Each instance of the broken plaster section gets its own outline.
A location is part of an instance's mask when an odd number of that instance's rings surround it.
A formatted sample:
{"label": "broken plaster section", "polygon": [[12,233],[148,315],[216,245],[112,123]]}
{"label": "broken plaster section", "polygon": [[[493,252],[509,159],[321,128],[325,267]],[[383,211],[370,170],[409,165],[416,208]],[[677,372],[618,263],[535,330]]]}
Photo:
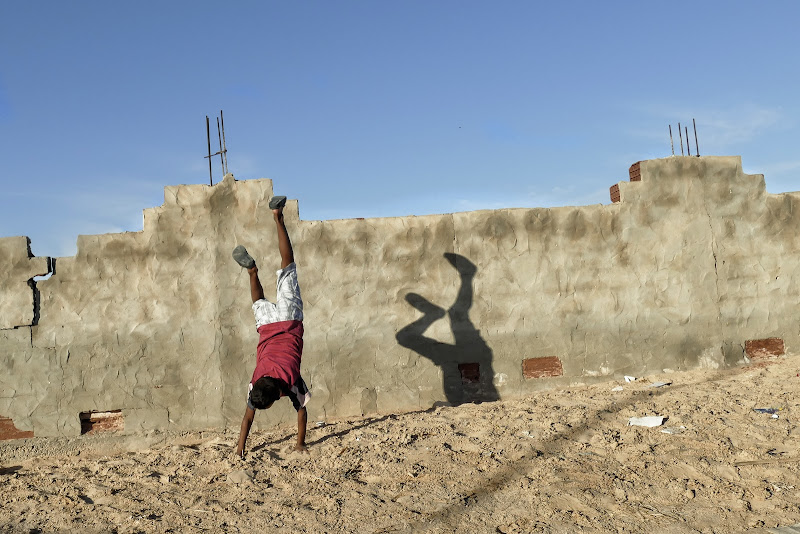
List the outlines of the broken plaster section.
{"label": "broken plaster section", "polygon": [[30,239],[26,236],[15,236],[17,237],[0,238],[0,330],[35,326],[38,322],[40,315],[39,306],[40,302],[38,289],[34,277],[51,275],[54,271],[52,258],[48,257],[35,257],[32,253],[30,247]]}

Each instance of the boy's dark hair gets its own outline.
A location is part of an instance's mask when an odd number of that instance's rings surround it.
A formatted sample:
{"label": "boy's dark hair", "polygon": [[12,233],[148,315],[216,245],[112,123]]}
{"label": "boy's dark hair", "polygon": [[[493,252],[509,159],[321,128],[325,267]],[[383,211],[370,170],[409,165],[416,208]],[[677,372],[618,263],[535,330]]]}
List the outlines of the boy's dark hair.
{"label": "boy's dark hair", "polygon": [[281,389],[278,381],[271,377],[266,376],[257,380],[253,385],[250,395],[250,401],[253,407],[257,409],[265,409],[281,397]]}

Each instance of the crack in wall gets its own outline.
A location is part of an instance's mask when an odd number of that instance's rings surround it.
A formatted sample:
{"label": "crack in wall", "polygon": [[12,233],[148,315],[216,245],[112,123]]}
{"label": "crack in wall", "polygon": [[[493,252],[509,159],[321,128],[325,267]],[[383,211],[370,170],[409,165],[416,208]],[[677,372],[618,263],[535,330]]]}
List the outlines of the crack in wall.
{"label": "crack in wall", "polygon": [[[46,273],[29,278],[26,283],[31,289],[33,293],[33,316],[30,327],[38,325],[40,317],[40,308],[41,296],[35,280],[36,276],[51,276],[54,272],[54,262],[51,257],[46,257]],[[30,245],[31,245],[30,239],[27,239],[27,250],[28,258],[34,258]]]}
{"label": "crack in wall", "polygon": [[722,316],[721,315],[720,293],[719,284],[720,280],[719,277],[718,268],[717,247],[716,238],[713,226],[711,214],[710,213],[704,196],[703,205],[708,221],[710,231],[711,243],[711,250],[714,261],[715,287],[716,291],[716,297],[715,301],[717,305],[718,317]]}
{"label": "crack in wall", "polygon": [[[14,330],[20,328],[28,328],[38,325],[40,317],[40,306],[41,298],[36,281],[37,277],[48,277],[54,274],[54,261],[49,257],[37,257],[32,254],[30,247],[30,239],[26,238],[27,268],[23,267],[24,261],[14,260],[12,252],[12,263],[10,267],[10,272],[5,273],[9,280],[8,291],[11,301],[14,305],[24,309],[22,303],[26,301],[25,291],[18,288],[17,284],[23,280],[30,290],[31,299],[29,302],[32,307],[30,315],[20,311],[18,316],[13,311],[9,312],[10,317],[0,318],[0,330]],[[45,260],[45,272],[41,273],[36,266],[41,259]],[[6,298],[6,288],[5,283],[0,297]],[[4,308],[3,315],[7,312]]]}
{"label": "crack in wall", "polygon": [[27,281],[27,284],[31,289],[33,293],[33,317],[30,326],[34,326],[38,325],[39,320],[40,316],[40,292],[37,287],[36,283],[33,278],[32,278]]}
{"label": "crack in wall", "polygon": [[[32,277],[27,280],[27,285],[31,288],[33,295],[33,317],[30,325],[23,325],[26,326],[34,326],[38,325],[41,313],[41,295],[36,283],[35,277]],[[47,261],[46,265],[47,271],[45,274],[36,276],[47,276],[49,277],[55,274],[55,260],[49,257],[45,257]],[[29,255],[30,253],[30,242],[29,244]]]}
{"label": "crack in wall", "polygon": [[[703,207],[706,213],[710,230],[711,246],[711,250],[714,261],[715,286],[716,296],[715,300],[717,311],[717,324],[721,329],[721,319],[722,315],[721,311],[720,282],[718,267],[717,248],[716,236],[714,231],[712,218],[708,208],[706,196],[707,195],[703,194]],[[725,360],[725,344],[723,340],[723,344],[719,348],[722,359]]]}

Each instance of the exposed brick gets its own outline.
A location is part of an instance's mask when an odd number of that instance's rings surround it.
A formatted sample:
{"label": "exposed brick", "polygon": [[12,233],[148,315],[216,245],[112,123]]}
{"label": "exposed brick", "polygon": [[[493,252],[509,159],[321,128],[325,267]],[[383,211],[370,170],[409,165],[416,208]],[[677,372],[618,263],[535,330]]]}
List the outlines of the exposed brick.
{"label": "exposed brick", "polygon": [[619,184],[615,184],[610,187],[610,196],[612,203],[614,203],[619,202],[621,198],[620,193]]}
{"label": "exposed brick", "polygon": [[480,372],[478,363],[465,363],[457,365],[461,375],[462,384],[477,383],[480,379]]}
{"label": "exposed brick", "polygon": [[26,438],[30,438],[34,437],[34,433],[31,431],[22,431],[16,428],[11,418],[0,416],[0,440],[6,440]]}
{"label": "exposed brick", "polygon": [[[641,181],[641,175],[640,162],[637,162],[630,166],[629,171],[629,180],[632,182]],[[619,186],[620,185],[616,184],[610,187],[610,196],[612,203],[620,202],[621,198]]]}
{"label": "exposed brick", "polygon": [[545,357],[524,359],[522,365],[523,376],[527,379],[534,378],[541,378],[563,376],[563,368],[562,363],[558,357],[554,356]]}
{"label": "exposed brick", "polygon": [[637,162],[631,165],[629,169],[629,173],[630,181],[641,181],[641,177],[640,162]]}
{"label": "exposed brick", "polygon": [[785,347],[783,339],[779,338],[765,338],[767,339],[749,340],[745,341],[745,351],[749,358],[754,359],[763,359],[783,355],[785,354]]}
{"label": "exposed brick", "polygon": [[124,419],[120,409],[106,412],[81,412],[79,415],[81,426],[81,434],[93,434],[103,432],[107,432],[120,431],[124,429]]}

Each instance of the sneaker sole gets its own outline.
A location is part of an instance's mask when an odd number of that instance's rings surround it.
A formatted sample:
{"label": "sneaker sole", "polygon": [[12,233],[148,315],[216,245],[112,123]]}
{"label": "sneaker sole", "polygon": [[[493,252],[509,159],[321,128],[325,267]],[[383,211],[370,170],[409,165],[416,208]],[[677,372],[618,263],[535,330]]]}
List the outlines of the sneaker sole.
{"label": "sneaker sole", "polygon": [[240,245],[233,250],[232,256],[234,260],[241,266],[248,269],[255,266],[255,261],[249,254],[244,246]]}
{"label": "sneaker sole", "polygon": [[278,209],[283,207],[286,203],[287,197],[285,196],[273,196],[269,202],[269,208],[275,210],[273,209]]}

